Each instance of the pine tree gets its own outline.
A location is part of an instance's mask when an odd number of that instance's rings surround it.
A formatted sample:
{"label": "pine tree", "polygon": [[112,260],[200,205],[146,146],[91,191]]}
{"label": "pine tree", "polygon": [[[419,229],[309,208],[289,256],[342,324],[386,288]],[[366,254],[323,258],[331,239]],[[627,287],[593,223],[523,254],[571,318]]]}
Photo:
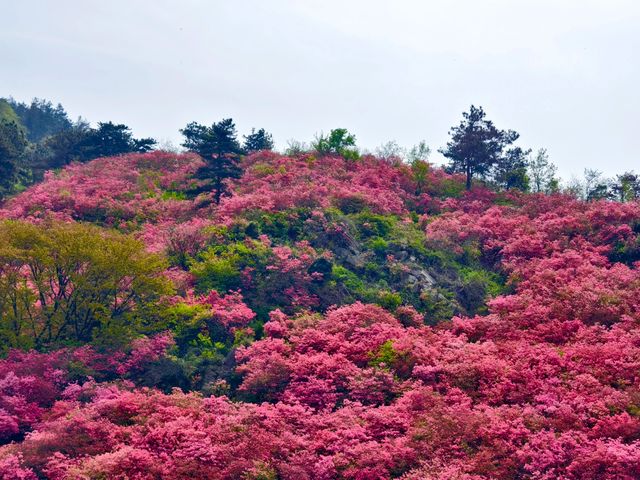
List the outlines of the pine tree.
{"label": "pine tree", "polygon": [[196,173],[196,177],[204,181],[204,185],[197,190],[202,191],[208,188],[212,188],[214,195],[214,201],[219,204],[222,196],[227,193],[226,179],[239,178],[242,173],[239,162],[242,149],[237,139],[236,127],[232,119],[228,118],[212,124],[210,128],[194,122],[189,123],[181,132],[185,136],[185,141],[182,146],[200,155],[205,163]]}
{"label": "pine tree", "polygon": [[9,102],[19,117],[21,122],[27,130],[26,134],[29,141],[33,142],[37,142],[49,136],[71,128],[72,124],[66,112],[61,104],[53,105],[51,101],[35,98],[28,104],[17,102],[10,97]]}
{"label": "pine tree", "polygon": [[470,190],[474,176],[484,177],[489,174],[494,166],[501,160],[505,148],[515,142],[520,137],[517,132],[510,130],[498,130],[490,120],[485,119],[486,115],[482,107],[471,106],[469,112],[464,112],[462,121],[457,127],[453,127],[450,131],[451,140],[447,143],[447,147],[439,151],[450,160],[449,171],[453,173],[463,173],[466,177],[466,189]]}
{"label": "pine tree", "polygon": [[246,154],[250,153],[263,150],[272,150],[274,145],[272,135],[262,128],[258,130],[253,129],[249,135],[244,136],[245,139],[243,147]]}
{"label": "pine tree", "polygon": [[13,191],[21,173],[20,158],[28,143],[25,137],[23,130],[14,122],[4,120],[0,122],[0,200]]}
{"label": "pine tree", "polygon": [[107,122],[98,122],[98,129],[92,129],[82,143],[82,155],[84,159],[91,159],[99,157],[113,156],[133,152],[138,152],[143,153],[151,150],[156,143],[153,138],[134,139],[129,127],[123,124],[115,124],[111,121]]}
{"label": "pine tree", "polygon": [[529,178],[527,174],[528,160],[528,156],[531,150],[524,150],[519,147],[514,147],[507,150],[498,160],[493,169],[493,178],[497,185],[505,190],[516,189],[526,192],[529,188]]}

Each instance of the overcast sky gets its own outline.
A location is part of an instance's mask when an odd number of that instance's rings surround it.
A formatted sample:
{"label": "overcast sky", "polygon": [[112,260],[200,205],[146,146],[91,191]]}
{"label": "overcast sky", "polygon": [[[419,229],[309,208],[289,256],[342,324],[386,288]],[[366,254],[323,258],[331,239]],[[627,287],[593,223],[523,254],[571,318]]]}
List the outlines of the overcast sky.
{"label": "overcast sky", "polygon": [[561,0],[323,1],[73,0],[0,0],[0,95],[26,101],[35,96],[62,103],[72,117],[80,115],[93,122],[110,120],[130,125],[136,136],[148,136],[180,143],[179,129],[191,120],[208,123],[232,116],[241,134],[260,126],[272,132],[279,147],[291,138],[308,141],[319,131],[344,126],[357,135],[359,146],[371,149],[390,139],[408,147],[424,138],[434,150],[446,144],[448,130],[471,104],[482,105],[498,127],[518,130],[523,147],[545,147],[565,178],[590,166],[611,174],[632,169],[640,172],[640,3],[636,0]]}

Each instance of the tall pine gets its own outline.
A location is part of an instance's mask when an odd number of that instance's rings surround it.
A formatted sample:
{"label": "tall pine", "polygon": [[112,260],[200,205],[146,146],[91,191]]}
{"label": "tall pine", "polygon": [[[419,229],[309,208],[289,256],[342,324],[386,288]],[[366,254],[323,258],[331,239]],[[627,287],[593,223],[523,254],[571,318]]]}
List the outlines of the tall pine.
{"label": "tall pine", "polygon": [[503,151],[518,139],[519,134],[511,130],[500,130],[496,128],[492,121],[485,119],[486,115],[482,107],[471,106],[469,112],[464,112],[462,121],[458,126],[451,128],[450,133],[451,140],[447,144],[446,148],[439,151],[450,160],[449,171],[456,173],[463,173],[466,177],[466,189],[470,190],[474,176],[484,177],[490,173],[493,169],[503,158]]}
{"label": "tall pine", "polygon": [[230,117],[213,124],[209,127],[193,122],[189,123],[181,132],[185,138],[182,146],[200,155],[206,163],[196,171],[196,176],[205,183],[197,190],[201,191],[212,189],[214,200],[218,205],[222,197],[228,192],[226,180],[240,177],[242,173],[239,163],[242,149],[238,140],[235,124]]}

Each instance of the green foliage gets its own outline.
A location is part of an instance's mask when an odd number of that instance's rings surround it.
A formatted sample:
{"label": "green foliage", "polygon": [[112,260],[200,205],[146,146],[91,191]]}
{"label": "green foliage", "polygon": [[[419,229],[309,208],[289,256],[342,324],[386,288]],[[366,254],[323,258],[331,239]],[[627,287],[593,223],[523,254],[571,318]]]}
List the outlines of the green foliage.
{"label": "green foliage", "polygon": [[464,184],[452,179],[445,179],[440,182],[438,187],[433,189],[429,192],[433,195],[440,198],[460,198],[463,194],[465,190],[465,186]]}
{"label": "green foliage", "polygon": [[172,291],[170,284],[161,274],[168,264],[161,257],[146,252],[142,243],[130,237],[89,225],[56,223],[48,225],[37,225],[16,221],[0,222],[0,333],[5,347],[22,347],[33,346],[40,348],[50,345],[85,343],[91,341],[99,343],[121,343],[140,333],[153,332],[163,328],[161,298]]}
{"label": "green foliage", "polygon": [[353,293],[357,296],[356,298],[365,296],[366,287],[364,281],[357,274],[346,268],[340,265],[334,265],[332,269],[332,277],[336,283],[344,286],[349,292]]}
{"label": "green foliage", "polygon": [[[58,133],[71,128],[72,124],[66,112],[61,104],[55,106],[49,100],[34,98],[30,104],[20,102],[10,99],[7,101],[0,99],[0,103],[4,102],[10,105],[20,119],[20,123],[26,128],[27,137],[30,142],[37,142],[44,138]],[[2,107],[0,104],[0,111]]]}
{"label": "green foliage", "polygon": [[455,305],[455,299],[456,295],[453,291],[443,288],[436,288],[421,292],[419,300],[419,304],[420,310],[424,312],[428,324],[435,325],[441,322],[450,320],[456,312]]}
{"label": "green foliage", "polygon": [[214,289],[222,292],[237,289],[241,286],[241,278],[238,264],[240,260],[240,256],[233,255],[232,257],[221,256],[210,251],[202,254],[202,261],[196,264],[192,265],[191,270],[198,280],[199,291],[205,291]]}
{"label": "green foliage", "polygon": [[417,223],[400,222],[394,217],[390,218],[392,226],[387,239],[388,243],[396,249],[406,250],[424,259],[429,253],[425,246],[425,237],[424,233]]}
{"label": "green foliage", "polygon": [[[412,305],[425,314],[429,322],[435,323],[450,319],[454,314],[483,313],[486,298],[500,293],[504,288],[504,279],[487,269],[482,263],[483,259],[477,244],[473,242],[463,245],[462,254],[427,247],[423,230],[417,222],[400,221],[396,216],[375,214],[367,210],[345,216],[337,210],[326,211],[330,221],[347,228],[356,245],[356,250],[361,250],[362,263],[358,265],[347,259],[338,257],[332,271],[332,288],[343,295],[336,300],[341,304],[357,300],[378,304],[392,311],[401,305]],[[424,281],[424,270],[435,277],[437,288]]]}
{"label": "green foliage", "polygon": [[312,143],[312,148],[321,155],[338,155],[350,160],[358,160],[359,154],[356,145],[356,137],[344,128],[331,129],[331,132],[326,136],[323,134],[318,135]]}
{"label": "green foliage", "polygon": [[528,175],[530,179],[531,187],[532,191],[538,193],[551,193],[558,190],[558,179],[556,178],[557,168],[553,163],[549,161],[549,156],[546,149],[542,148],[537,151],[535,156],[528,161]]}
{"label": "green foliage", "polygon": [[84,119],[79,121],[43,138],[37,143],[31,144],[25,155],[25,162],[32,169],[34,180],[41,180],[45,171],[62,167],[76,161],[83,162],[99,157],[112,156],[135,152],[141,153],[150,151],[157,142],[150,138],[134,139],[129,127],[123,124],[115,124],[111,122],[99,122],[97,128],[92,128]]}
{"label": "green foliage", "polygon": [[190,380],[189,388],[199,388],[206,391],[213,387],[209,385],[212,375],[214,379],[232,376],[232,371],[226,371],[224,364],[233,354],[234,346],[246,345],[253,341],[253,338],[240,331],[237,336],[232,337],[223,329],[213,321],[212,312],[206,305],[178,303],[169,308],[166,315],[169,325],[173,332],[176,343],[178,357],[183,364],[186,375]]}
{"label": "green foliage", "polygon": [[239,160],[242,149],[237,139],[236,126],[230,117],[217,123],[213,123],[211,127],[207,127],[196,122],[192,122],[180,131],[186,139],[182,145],[189,150],[199,154],[203,159],[205,163],[196,173],[196,177],[205,181],[204,185],[198,188],[198,192],[212,189],[214,193],[214,200],[218,205],[222,196],[227,192],[226,179],[235,178],[240,178],[242,172],[239,166]]}
{"label": "green foliage", "polygon": [[84,146],[91,134],[91,129],[88,123],[81,121],[75,123],[72,127],[46,138],[38,144],[30,153],[27,160],[34,172],[35,179],[41,179],[46,170],[60,168],[74,161],[85,161],[89,159]]}
{"label": "green foliage", "polygon": [[189,123],[185,128],[180,131],[185,138],[185,140],[182,146],[193,152],[197,153],[207,161],[213,156],[221,157],[225,154],[240,154],[242,150],[237,138],[236,127],[231,117],[212,124],[209,128],[196,122]]}
{"label": "green foliage", "polygon": [[256,163],[251,168],[253,174],[258,177],[263,177],[274,174],[276,172],[275,168],[271,165],[264,163]]}
{"label": "green foliage", "polygon": [[90,159],[99,157],[112,156],[133,152],[146,152],[151,150],[156,143],[154,139],[150,138],[134,139],[129,127],[123,124],[115,124],[110,121],[108,122],[98,122],[98,129],[92,129],[84,140],[82,141],[81,146],[83,159]]}
{"label": "green foliage", "polygon": [[[210,317],[210,312],[203,305],[197,304],[194,305],[182,303],[177,303],[167,308],[165,313],[165,317],[167,324],[172,330],[180,355],[184,357],[189,348],[195,346],[199,346],[200,338],[205,321]],[[204,348],[197,353],[200,355],[209,355],[204,353]]]}
{"label": "green foliage", "polygon": [[352,217],[355,222],[358,229],[359,233],[362,238],[377,237],[385,238],[389,236],[396,223],[396,219],[392,216],[375,214],[368,211],[364,211]]}
{"label": "green foliage", "polygon": [[[609,257],[612,262],[620,262],[629,265],[633,265],[635,262],[640,261],[640,235],[636,235],[635,237],[624,242],[617,242],[612,250],[609,254]],[[640,224],[636,224],[636,229],[640,229]]]}
{"label": "green foliage", "polygon": [[281,241],[283,243],[289,243],[301,239],[304,235],[304,229],[305,221],[310,217],[311,213],[310,209],[306,208],[299,208],[276,212],[266,212],[259,210],[246,212],[244,216],[249,222],[249,226],[245,227],[245,234],[250,227],[250,237],[255,238],[260,234],[266,234],[273,240]]}
{"label": "green foliage", "polygon": [[234,332],[233,337],[233,348],[237,348],[243,346],[247,346],[253,343],[255,339],[253,335],[246,330],[248,329],[239,329]]}
{"label": "green foliage", "polygon": [[162,192],[162,194],[161,198],[164,200],[186,200],[187,196],[185,192],[179,191],[167,190]]}
{"label": "green foliage", "polygon": [[420,163],[425,164],[428,160],[431,154],[431,149],[423,139],[420,142],[412,147],[407,154],[407,161],[412,165]]}
{"label": "green foliage", "polygon": [[632,172],[625,172],[616,176],[615,180],[613,180],[611,185],[612,195],[616,197],[619,201],[624,202],[636,200],[640,197],[640,176]]}
{"label": "green foliage", "polygon": [[20,162],[20,159],[27,145],[27,141],[21,128],[15,122],[11,122],[7,120],[0,120],[0,201],[7,195],[16,190],[17,185],[23,172]]}
{"label": "green foliage", "polygon": [[245,153],[250,153],[263,150],[272,150],[274,145],[272,135],[264,130],[264,128],[257,130],[253,129],[249,135],[244,136],[245,139],[243,147]]}
{"label": "green foliage", "polygon": [[271,466],[267,463],[261,461],[259,462],[255,462],[255,466],[249,471],[243,475],[242,480],[278,480],[279,477],[277,471]]}
{"label": "green foliage", "polygon": [[260,267],[266,264],[269,254],[269,249],[256,240],[249,242],[239,242],[226,244],[214,245],[199,254],[198,259],[191,264],[191,273],[196,276],[198,290],[203,293],[212,290],[223,292],[240,289],[242,285],[242,271],[248,267],[253,268]]}
{"label": "green foliage", "polygon": [[374,251],[377,255],[384,255],[388,249],[389,245],[387,241],[383,238],[379,237],[371,238],[367,243],[367,247]]}
{"label": "green foliage", "polygon": [[465,268],[461,269],[461,283],[459,297],[462,304],[469,313],[482,313],[486,311],[486,299],[489,297],[494,297],[502,293],[504,289],[503,283],[498,274],[485,270]]}
{"label": "green foliage", "polygon": [[422,194],[426,189],[428,177],[430,170],[430,166],[428,162],[420,159],[417,159],[411,162],[411,166],[412,178],[416,185],[416,194]]}
{"label": "green foliage", "polygon": [[16,113],[9,101],[5,100],[7,99],[0,98],[0,122],[5,121],[10,123],[14,123],[20,127],[24,132],[24,127],[21,122],[19,117]]}
{"label": "green foliage", "polygon": [[312,274],[315,273],[321,273],[323,276],[323,281],[330,279],[332,274],[333,268],[333,263],[325,258],[320,257],[311,264],[308,269],[308,273]]}
{"label": "green foliage", "polygon": [[463,173],[466,177],[466,189],[470,190],[473,176],[483,177],[491,172],[492,168],[502,160],[509,157],[509,153],[503,158],[505,148],[513,144],[520,137],[517,132],[510,130],[498,130],[491,121],[485,119],[486,115],[482,107],[471,106],[469,112],[463,112],[463,121],[457,126],[450,130],[451,140],[447,143],[447,147],[439,151],[450,160],[449,168],[450,172]]}
{"label": "green foliage", "polygon": [[388,340],[382,343],[376,352],[370,352],[369,355],[370,356],[369,365],[373,367],[377,367],[383,365],[390,367],[397,361],[398,357],[398,353],[395,349],[392,340]]}
{"label": "green foliage", "polygon": [[403,302],[403,298],[399,293],[391,291],[382,290],[377,293],[376,303],[382,307],[388,310],[393,311],[400,306]]}
{"label": "green foliage", "polygon": [[500,158],[494,167],[493,177],[498,186],[505,190],[517,189],[523,191],[528,191],[529,187],[529,177],[527,171],[529,164],[527,157],[531,150],[524,150],[519,147],[514,147],[507,150],[505,154]]}
{"label": "green foliage", "polygon": [[291,157],[296,157],[308,153],[310,147],[304,142],[293,139],[289,139],[287,142],[287,145],[284,151],[284,154]]}

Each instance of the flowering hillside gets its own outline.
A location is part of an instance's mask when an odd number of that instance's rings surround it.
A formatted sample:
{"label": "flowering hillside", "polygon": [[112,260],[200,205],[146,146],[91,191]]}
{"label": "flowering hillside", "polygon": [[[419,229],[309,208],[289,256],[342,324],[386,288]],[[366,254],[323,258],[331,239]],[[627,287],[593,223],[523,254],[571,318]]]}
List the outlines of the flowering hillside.
{"label": "flowering hillside", "polygon": [[358,160],[307,154],[291,157],[260,151],[242,159],[243,176],[230,184],[230,193],[216,206],[208,192],[196,193],[198,156],[154,151],[70,165],[5,203],[0,210],[0,353],[0,479],[354,479],[640,479],[640,203],[585,202],[566,196],[493,191],[479,186],[465,193],[464,179],[432,166],[425,170],[368,156]]}

